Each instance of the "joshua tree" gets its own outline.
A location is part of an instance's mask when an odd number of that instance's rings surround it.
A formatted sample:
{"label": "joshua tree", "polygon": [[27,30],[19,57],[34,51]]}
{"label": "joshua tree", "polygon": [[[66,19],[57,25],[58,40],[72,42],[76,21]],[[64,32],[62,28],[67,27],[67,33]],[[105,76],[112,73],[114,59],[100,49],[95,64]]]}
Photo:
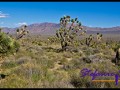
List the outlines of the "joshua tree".
{"label": "joshua tree", "polygon": [[94,38],[91,34],[87,39],[86,37],[86,45],[89,46],[91,45],[91,43]]}
{"label": "joshua tree", "polygon": [[102,38],[102,34],[98,33],[97,34],[97,41],[100,42]]}
{"label": "joshua tree", "polygon": [[71,20],[70,16],[65,16],[61,18],[60,19],[60,28],[61,29],[57,30],[56,35],[59,39],[61,42],[62,50],[66,50],[66,47],[69,46],[74,46],[74,40],[75,42],[77,35],[78,37],[78,31],[82,30],[85,34],[85,31],[83,31],[83,26],[82,28],[81,22],[78,21],[78,18],[72,19]]}
{"label": "joshua tree", "polygon": [[21,28],[16,30],[17,34],[16,40],[17,38],[17,40],[21,38],[25,35],[29,33],[27,29],[26,30],[27,26],[25,25]]}

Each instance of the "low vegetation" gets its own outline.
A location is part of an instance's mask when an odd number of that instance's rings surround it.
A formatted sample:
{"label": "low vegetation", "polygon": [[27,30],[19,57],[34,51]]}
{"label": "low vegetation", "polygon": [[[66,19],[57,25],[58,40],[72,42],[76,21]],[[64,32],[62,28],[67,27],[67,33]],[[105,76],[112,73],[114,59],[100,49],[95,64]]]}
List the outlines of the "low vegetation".
{"label": "low vegetation", "polygon": [[[0,72],[1,76],[0,81],[0,88],[118,88],[120,87],[120,83],[117,84],[119,85],[115,85],[115,82],[92,82],[91,77],[87,76],[83,78],[84,77],[80,77],[81,75],[80,71],[84,68],[87,68],[93,70],[93,71],[97,69],[98,71],[103,72],[113,72],[118,73],[120,68],[119,64],[115,65],[116,53],[119,48],[120,42],[118,41],[111,41],[105,38],[102,34],[98,33],[94,35],[85,35],[85,38],[78,38],[77,36],[69,41],[70,38],[72,34],[68,33],[69,34],[64,34],[67,33],[65,30],[71,30],[73,26],[76,21],[78,23],[78,27],[82,27],[77,18],[73,19],[69,18],[71,17],[67,16],[60,19],[61,25],[62,25],[58,31],[57,30],[56,36],[51,36],[46,39],[41,36],[36,36],[24,37],[24,35],[28,34],[27,28],[26,26],[22,29],[18,29],[17,32],[17,36],[15,39],[6,34],[0,31]],[[68,21],[68,18],[72,24],[71,23],[69,29],[65,28],[66,23],[62,23],[67,19]],[[83,28],[80,32],[79,30],[78,33],[80,33],[80,37],[84,35],[86,33]],[[102,77],[102,79],[109,80],[114,80],[114,77]],[[101,77],[96,78],[101,80]],[[70,42],[74,40],[74,43]],[[68,35],[68,40],[66,35]],[[119,58],[117,58],[118,60],[119,62]],[[73,29],[76,30],[74,27]]]}

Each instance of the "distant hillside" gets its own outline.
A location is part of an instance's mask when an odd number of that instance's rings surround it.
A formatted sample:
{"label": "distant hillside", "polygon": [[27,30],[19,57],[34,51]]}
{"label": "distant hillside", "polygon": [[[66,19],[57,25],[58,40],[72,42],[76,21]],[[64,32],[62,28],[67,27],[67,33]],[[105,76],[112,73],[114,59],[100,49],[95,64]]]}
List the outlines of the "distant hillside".
{"label": "distant hillside", "polygon": [[[30,29],[30,33],[34,34],[38,34],[45,35],[43,34],[47,35],[51,35],[55,34],[56,30],[60,27],[60,24],[52,23],[44,22],[46,23],[36,23],[29,25],[28,26],[29,31]],[[94,33],[98,32],[103,33],[111,33],[115,34],[116,33],[120,33],[120,26],[108,28],[94,27],[82,26],[86,29],[84,30],[87,30],[88,33]],[[4,30],[4,32],[8,32],[12,34],[15,33],[16,29],[17,28],[11,28],[5,27]]]}

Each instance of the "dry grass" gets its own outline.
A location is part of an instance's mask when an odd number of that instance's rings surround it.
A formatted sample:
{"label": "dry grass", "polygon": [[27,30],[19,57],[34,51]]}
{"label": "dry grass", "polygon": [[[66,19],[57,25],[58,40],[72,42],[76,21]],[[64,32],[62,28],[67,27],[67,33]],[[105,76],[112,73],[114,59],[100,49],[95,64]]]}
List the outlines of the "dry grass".
{"label": "dry grass", "polygon": [[[3,58],[0,58],[1,63],[1,73],[9,75],[5,78],[0,80],[0,87],[3,88],[110,88],[108,87],[115,88],[119,88],[120,84],[117,86],[115,86],[115,83],[110,83],[112,82],[106,83],[92,83],[92,81],[90,77],[81,78],[80,75],[80,71],[84,68],[88,68],[92,70],[98,69],[98,71],[105,72],[117,72],[120,68],[119,66],[116,66],[110,61],[114,58],[115,54],[114,49],[109,49],[109,48],[102,45],[103,47],[96,48],[92,48],[85,46],[83,46],[79,47],[79,52],[72,52],[66,51],[68,52],[62,51],[64,52],[58,52],[60,48],[61,48],[60,43],[56,42],[48,44],[47,39],[43,39],[34,37],[33,36],[31,40],[30,36],[29,38],[24,38],[24,39],[23,43],[19,42],[21,46],[20,50],[14,55],[10,55]],[[83,57],[88,57],[92,61],[91,63],[87,63],[83,61]],[[113,44],[117,42],[114,42],[109,45],[114,47]],[[114,79],[112,78],[103,78],[106,79]]]}

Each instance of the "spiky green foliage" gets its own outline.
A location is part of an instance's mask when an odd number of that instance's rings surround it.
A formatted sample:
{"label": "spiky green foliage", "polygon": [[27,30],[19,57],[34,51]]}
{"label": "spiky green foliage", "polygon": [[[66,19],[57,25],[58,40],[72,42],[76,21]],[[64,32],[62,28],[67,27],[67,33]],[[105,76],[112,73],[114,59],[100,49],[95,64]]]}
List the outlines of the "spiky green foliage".
{"label": "spiky green foliage", "polygon": [[11,53],[16,52],[14,51],[18,50],[19,46],[19,44],[12,38],[3,32],[0,32],[0,54]]}
{"label": "spiky green foliage", "polygon": [[63,50],[66,50],[66,47],[69,46],[74,46],[75,43],[77,39],[76,37],[78,36],[78,31],[82,30],[84,33],[83,34],[87,32],[83,31],[83,28],[81,22],[78,21],[78,18],[72,19],[71,20],[70,16],[65,16],[61,18],[60,21],[60,28],[61,29],[57,30],[56,35],[60,40],[61,41],[61,45]]}

